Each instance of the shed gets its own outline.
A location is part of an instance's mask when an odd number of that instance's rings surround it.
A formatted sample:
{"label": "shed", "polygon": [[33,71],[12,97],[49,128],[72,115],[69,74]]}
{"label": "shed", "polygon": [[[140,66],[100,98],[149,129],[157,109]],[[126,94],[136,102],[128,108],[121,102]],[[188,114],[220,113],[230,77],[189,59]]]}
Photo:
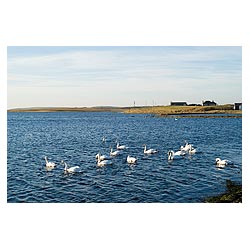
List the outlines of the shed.
{"label": "shed", "polygon": [[174,106],[187,106],[187,102],[171,102],[171,104],[169,105]]}
{"label": "shed", "polygon": [[203,101],[202,104],[204,106],[215,106],[218,104],[216,102],[212,101]]}
{"label": "shed", "polygon": [[242,103],[234,103],[234,110],[242,110]]}

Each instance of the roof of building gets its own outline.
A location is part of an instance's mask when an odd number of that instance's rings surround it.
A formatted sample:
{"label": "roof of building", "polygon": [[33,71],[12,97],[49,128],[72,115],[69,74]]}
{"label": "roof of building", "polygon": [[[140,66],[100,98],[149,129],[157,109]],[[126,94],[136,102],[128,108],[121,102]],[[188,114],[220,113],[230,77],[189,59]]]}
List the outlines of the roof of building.
{"label": "roof of building", "polygon": [[216,105],[217,103],[213,101],[203,101],[203,105],[206,104],[212,104]]}
{"label": "roof of building", "polygon": [[171,104],[183,104],[187,105],[187,102],[171,102]]}

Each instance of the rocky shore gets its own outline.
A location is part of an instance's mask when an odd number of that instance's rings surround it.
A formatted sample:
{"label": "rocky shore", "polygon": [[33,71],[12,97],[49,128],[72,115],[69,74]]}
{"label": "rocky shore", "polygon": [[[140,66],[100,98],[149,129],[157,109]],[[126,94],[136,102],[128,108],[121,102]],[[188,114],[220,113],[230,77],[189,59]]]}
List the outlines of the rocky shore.
{"label": "rocky shore", "polygon": [[207,198],[204,202],[209,203],[242,203],[242,186],[241,184],[237,184],[229,180],[226,181],[226,185],[227,189],[226,192],[220,195],[212,197]]}

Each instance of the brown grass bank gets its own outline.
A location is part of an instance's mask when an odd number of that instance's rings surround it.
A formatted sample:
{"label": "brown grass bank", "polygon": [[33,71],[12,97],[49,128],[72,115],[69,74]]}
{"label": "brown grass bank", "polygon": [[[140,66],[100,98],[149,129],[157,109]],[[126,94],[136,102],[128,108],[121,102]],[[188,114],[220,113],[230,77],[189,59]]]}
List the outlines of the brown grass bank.
{"label": "brown grass bank", "polygon": [[165,106],[145,107],[139,107],[129,108],[124,110],[125,113],[144,114],[148,114],[165,115],[163,116],[171,115],[192,114],[242,114],[242,110],[235,110],[233,109],[233,105],[229,104],[228,105],[208,106]]}
{"label": "brown grass bank", "polygon": [[9,109],[8,112],[121,112],[131,114],[153,114],[163,116],[171,115],[192,114],[242,114],[242,110],[234,110],[233,105],[229,104],[227,105],[221,105],[208,107],[206,106],[158,106],[152,107],[148,106],[134,107],[45,107],[27,108],[23,108]]}

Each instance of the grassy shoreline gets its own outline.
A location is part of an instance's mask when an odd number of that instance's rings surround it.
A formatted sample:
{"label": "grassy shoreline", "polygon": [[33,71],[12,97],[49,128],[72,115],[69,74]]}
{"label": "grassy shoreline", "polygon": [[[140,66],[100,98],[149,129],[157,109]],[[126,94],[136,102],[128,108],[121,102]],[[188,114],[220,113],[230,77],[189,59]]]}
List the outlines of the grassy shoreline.
{"label": "grassy shoreline", "polygon": [[175,115],[196,114],[242,114],[242,110],[235,110],[233,109],[233,105],[229,105],[208,106],[164,106],[148,107],[132,108],[125,110],[125,113],[137,113],[139,114],[143,113],[148,114],[153,114],[161,116]]}
{"label": "grassy shoreline", "polygon": [[208,203],[242,203],[242,186],[241,184],[237,184],[231,181],[232,180],[227,180],[226,183],[226,188],[227,188],[226,192],[217,196],[210,197],[204,200],[206,201],[203,202]]}
{"label": "grassy shoreline", "polygon": [[242,114],[242,110],[234,110],[231,104],[226,105],[210,106],[159,106],[151,107],[147,106],[139,107],[53,107],[45,108],[41,107],[37,108],[23,108],[9,109],[8,112],[122,112],[128,114],[152,114],[160,116],[177,115],[184,115],[188,114],[192,115],[197,114],[235,114],[237,115]]}

